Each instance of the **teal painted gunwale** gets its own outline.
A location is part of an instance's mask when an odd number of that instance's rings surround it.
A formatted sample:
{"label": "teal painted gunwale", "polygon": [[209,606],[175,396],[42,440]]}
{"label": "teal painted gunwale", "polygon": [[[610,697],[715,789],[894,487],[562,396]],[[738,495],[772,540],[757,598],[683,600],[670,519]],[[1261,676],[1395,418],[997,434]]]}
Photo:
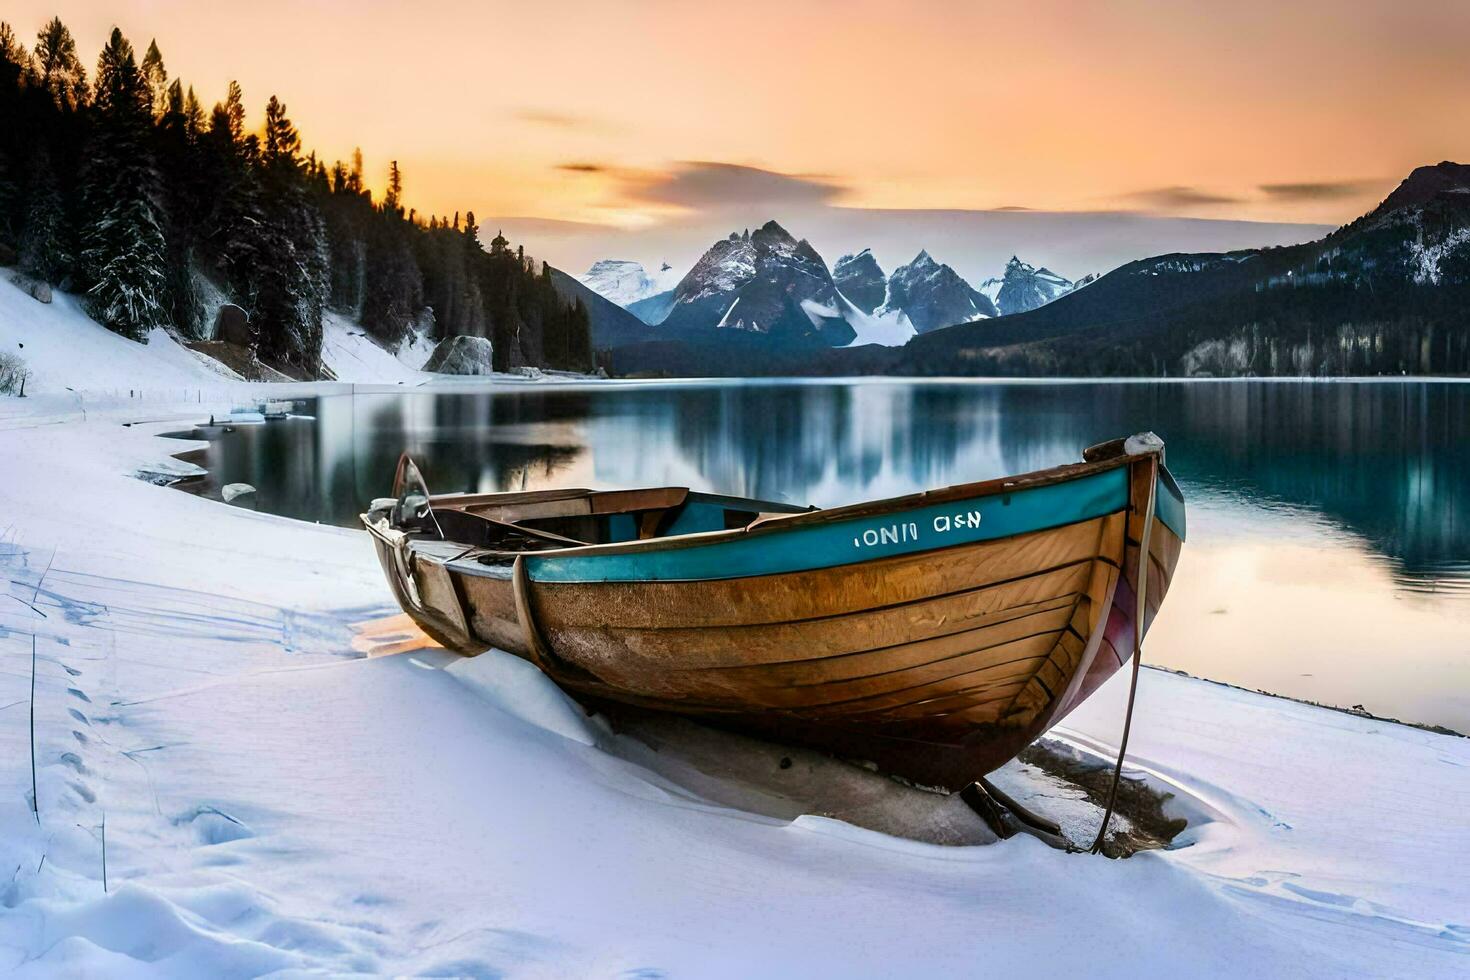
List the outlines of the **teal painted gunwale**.
{"label": "teal painted gunwale", "polygon": [[[1128,507],[1128,467],[1119,467],[1066,482],[889,513],[816,524],[799,524],[788,528],[666,549],[606,554],[528,555],[523,559],[531,581],[550,583],[719,580],[828,568],[1013,536],[1096,518]],[[1184,503],[1172,478],[1161,478],[1156,509],[1161,520],[1183,539]],[[949,530],[940,531],[947,518]]]}

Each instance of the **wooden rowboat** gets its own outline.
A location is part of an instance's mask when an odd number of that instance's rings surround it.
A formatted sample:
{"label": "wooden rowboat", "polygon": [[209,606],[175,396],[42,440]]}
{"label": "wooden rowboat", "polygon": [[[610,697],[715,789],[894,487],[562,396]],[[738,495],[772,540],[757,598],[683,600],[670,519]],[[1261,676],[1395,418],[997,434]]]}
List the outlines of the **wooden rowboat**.
{"label": "wooden rowboat", "polygon": [[377,500],[363,517],[398,602],[429,635],[451,649],[472,655],[493,646],[526,658],[584,703],[618,702],[677,713],[825,750],[927,785],[957,790],[1001,765],[1072,710],[1133,655],[1137,643],[1167,591],[1185,536],[1184,498],[1163,463],[1163,441],[1149,433],[1091,447],[1078,464],[875,502],[819,510],[668,488],[600,492],[581,489],[429,496],[411,462],[401,461],[393,499]]}

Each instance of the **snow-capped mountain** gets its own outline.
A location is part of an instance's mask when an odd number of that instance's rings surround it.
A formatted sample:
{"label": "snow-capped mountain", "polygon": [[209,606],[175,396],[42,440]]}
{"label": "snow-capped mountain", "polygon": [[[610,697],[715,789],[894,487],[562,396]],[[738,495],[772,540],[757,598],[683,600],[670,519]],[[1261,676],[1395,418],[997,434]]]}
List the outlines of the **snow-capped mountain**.
{"label": "snow-capped mountain", "polygon": [[870,249],[863,249],[860,253],[843,255],[833,267],[833,280],[838,289],[857,309],[866,314],[871,314],[884,302],[886,291],[886,279]]}
{"label": "snow-capped mountain", "polygon": [[887,278],[869,249],[841,257],[832,273],[816,250],[805,240],[799,241],[773,220],[755,231],[736,232],[713,244],[673,291],[636,301],[630,308],[647,322],[659,325],[665,337],[725,331],[746,331],[799,342],[834,346],[875,344],[899,346],[918,333],[997,314],[994,305],[950,267],[934,260],[925,250]]}
{"label": "snow-capped mountain", "polygon": [[660,325],[668,333],[697,333],[712,330],[748,331],[788,340],[839,346],[852,340],[855,333],[844,315],[846,305],[823,259],[806,240],[797,240],[773,220],[753,232],[734,233],[714,244],[678,284],[671,309]]}
{"label": "snow-capped mountain", "polygon": [[987,279],[978,290],[991,300],[1001,315],[1010,315],[1035,309],[1056,299],[1092,278],[1075,283],[1043,267],[1039,269],[1013,256],[1007,263],[1002,277]]}
{"label": "snow-capped mountain", "polygon": [[673,288],[678,278],[667,263],[663,263],[657,272],[649,273],[640,262],[618,259],[606,259],[595,262],[579,280],[595,292],[626,309],[632,304]]}
{"label": "snow-capped mountain", "polygon": [[996,308],[990,299],[972,287],[948,265],[938,263],[925,251],[921,251],[911,262],[894,270],[887,282],[885,301],[876,312],[879,316],[902,311],[917,333],[997,315]]}
{"label": "snow-capped mountain", "polygon": [[658,330],[627,341],[741,331],[787,342],[833,346],[902,345],[914,336],[961,323],[1034,309],[1076,288],[1076,284],[1044,268],[1038,269],[1012,256],[1003,275],[974,288],[950,266],[937,261],[925,250],[886,277],[870,248],[842,256],[831,270],[807,240],[798,240],[773,219],[757,229],[735,232],[715,242],[684,276],[671,285],[669,265],[652,274],[636,261],[607,259],[596,262],[579,281]]}

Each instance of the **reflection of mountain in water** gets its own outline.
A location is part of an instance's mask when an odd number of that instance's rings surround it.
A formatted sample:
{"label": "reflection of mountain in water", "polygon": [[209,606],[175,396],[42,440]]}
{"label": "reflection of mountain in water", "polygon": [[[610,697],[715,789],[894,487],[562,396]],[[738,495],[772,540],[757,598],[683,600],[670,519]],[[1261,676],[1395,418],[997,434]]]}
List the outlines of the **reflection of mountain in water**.
{"label": "reflection of mountain in water", "polygon": [[1417,587],[1444,578],[1470,582],[1470,386],[1457,384],[1238,382],[1175,384],[876,384],[734,384],[490,393],[413,393],[324,398],[315,403],[316,424],[295,421],[240,430],[212,445],[209,464],[219,482],[245,481],[260,487],[259,506],[278,513],[351,525],[364,502],[385,493],[398,453],[406,448],[421,459],[431,487],[448,491],[592,484],[606,486],[670,484],[826,506],[1030,470],[1076,459],[1085,445],[1151,427],[1167,440],[1170,466],[1189,492],[1227,498],[1246,507],[1277,501],[1313,509],[1397,563],[1406,584]]}

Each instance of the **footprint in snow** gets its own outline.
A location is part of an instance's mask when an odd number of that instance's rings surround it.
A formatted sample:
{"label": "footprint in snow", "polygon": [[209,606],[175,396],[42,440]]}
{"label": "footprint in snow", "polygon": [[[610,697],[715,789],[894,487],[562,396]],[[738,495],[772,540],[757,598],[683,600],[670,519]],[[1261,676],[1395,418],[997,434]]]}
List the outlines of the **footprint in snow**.
{"label": "footprint in snow", "polygon": [[1300,896],[1319,903],[1344,908],[1351,907],[1358,901],[1357,897],[1309,888],[1290,882],[1282,882],[1282,888]]}
{"label": "footprint in snow", "polygon": [[209,805],[200,805],[195,810],[174,819],[173,823],[177,826],[191,826],[201,846],[212,846],[253,837],[254,833],[240,821],[227,813]]}

